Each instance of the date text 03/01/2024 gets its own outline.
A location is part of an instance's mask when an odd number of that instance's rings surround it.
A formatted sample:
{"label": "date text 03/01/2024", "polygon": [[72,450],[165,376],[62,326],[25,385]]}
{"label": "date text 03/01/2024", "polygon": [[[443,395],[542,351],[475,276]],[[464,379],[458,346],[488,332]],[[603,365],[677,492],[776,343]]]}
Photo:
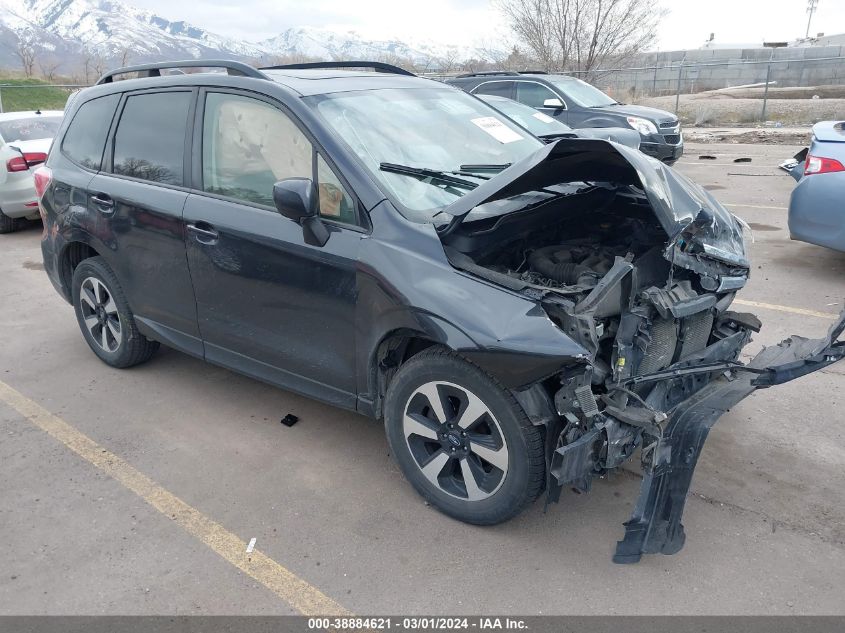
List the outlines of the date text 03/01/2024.
{"label": "date text 03/01/2024", "polygon": [[401,619],[386,617],[340,617],[308,618],[308,630],[388,630],[394,629],[400,630],[523,630],[527,628],[526,622],[520,618],[500,617],[480,617],[476,618],[456,617],[406,617]]}

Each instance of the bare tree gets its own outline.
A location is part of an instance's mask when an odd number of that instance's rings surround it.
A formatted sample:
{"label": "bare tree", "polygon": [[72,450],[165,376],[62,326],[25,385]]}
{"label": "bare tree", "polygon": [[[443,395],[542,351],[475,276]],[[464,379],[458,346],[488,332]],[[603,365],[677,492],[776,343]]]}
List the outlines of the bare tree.
{"label": "bare tree", "polygon": [[108,64],[106,59],[99,52],[95,52],[91,59],[91,67],[94,72],[95,80],[102,76],[106,72]]}
{"label": "bare tree", "polygon": [[413,71],[419,74],[427,74],[433,72],[434,68],[438,63],[437,59],[429,56],[415,62],[414,61],[414,66]]}
{"label": "bare tree", "polygon": [[499,46],[481,45],[475,49],[482,54],[487,63],[481,63],[486,71],[487,70],[523,71],[537,67],[537,63],[531,54],[524,51],[515,45],[505,46],[506,47]]}
{"label": "bare tree", "polygon": [[62,61],[52,56],[42,60],[38,60],[38,66],[42,77],[49,82],[54,82],[56,78],[58,68],[62,65]]}
{"label": "bare tree", "polygon": [[323,61],[325,60],[319,57],[311,56],[297,52],[280,55],[271,55],[263,61],[261,65],[270,65],[268,66],[308,63]]}
{"label": "bare tree", "polygon": [[375,56],[374,62],[375,61],[388,64],[399,67],[412,72],[416,72],[417,70],[416,65],[413,59],[388,52],[384,52]]}
{"label": "bare tree", "polygon": [[81,60],[84,76],[84,83],[87,84],[91,82],[90,76],[91,72],[92,60],[94,56],[93,52],[87,45],[83,45],[81,52]]}
{"label": "bare tree", "polygon": [[459,67],[459,52],[455,47],[450,47],[446,49],[445,53],[436,60],[439,66],[440,72],[447,74],[455,72]]}
{"label": "bare tree", "polygon": [[[109,63],[102,53],[97,50],[96,44],[92,45],[91,39],[83,43],[80,51],[81,63],[84,75],[84,83],[88,84],[95,81],[104,74],[108,67]],[[128,52],[123,48],[122,59],[128,59]]]}
{"label": "bare tree", "polygon": [[634,55],[647,49],[656,42],[657,24],[665,12],[654,0],[495,0],[496,4],[509,20],[514,33],[525,45],[539,64],[547,70],[562,70],[579,71],[589,77],[594,69],[617,65]]}
{"label": "bare tree", "polygon": [[120,67],[124,67],[128,66],[132,56],[132,51],[129,46],[125,46],[121,49],[120,62]]}
{"label": "bare tree", "polygon": [[531,56],[525,54],[522,50],[515,46],[514,46],[505,59],[500,63],[500,67],[505,70],[514,71],[521,71],[530,70],[535,63]]}
{"label": "bare tree", "polygon": [[30,33],[24,33],[19,37],[15,53],[21,62],[25,76],[29,78],[33,76],[37,57],[36,40],[34,36]]}

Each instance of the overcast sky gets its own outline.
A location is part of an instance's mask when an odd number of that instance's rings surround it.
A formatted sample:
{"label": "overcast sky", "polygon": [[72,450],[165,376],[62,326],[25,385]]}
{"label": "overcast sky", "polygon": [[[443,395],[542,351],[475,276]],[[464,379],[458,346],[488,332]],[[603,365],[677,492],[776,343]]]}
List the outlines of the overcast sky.
{"label": "overcast sky", "polygon": [[[490,47],[510,36],[507,25],[489,0],[430,0],[411,2],[404,0],[228,0],[128,0],[134,5],[152,10],[171,20],[183,19],[223,35],[255,41],[272,36],[292,26],[313,26],[356,31],[370,39],[428,40],[438,42]],[[659,31],[659,49],[664,50],[699,47],[713,32],[720,43],[756,43],[764,40],[790,40],[804,35],[807,19],[806,0],[663,0],[662,5],[670,10]],[[845,33],[845,0],[819,0],[818,9],[813,18],[811,33]]]}

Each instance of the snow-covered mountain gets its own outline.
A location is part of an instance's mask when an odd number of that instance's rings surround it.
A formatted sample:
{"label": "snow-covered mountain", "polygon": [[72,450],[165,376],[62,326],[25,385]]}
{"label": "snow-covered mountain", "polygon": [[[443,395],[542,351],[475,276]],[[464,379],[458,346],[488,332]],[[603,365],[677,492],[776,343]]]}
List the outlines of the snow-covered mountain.
{"label": "snow-covered mountain", "polygon": [[109,0],[0,0],[0,24],[22,36],[32,37],[36,40],[59,38],[71,48],[85,48],[106,58],[121,58],[125,50],[131,51],[131,57],[141,59],[179,54],[198,58],[209,51],[244,57],[260,55],[263,51],[247,43],[220,36],[182,21],[170,21],[149,11],[138,9],[122,2]]}
{"label": "snow-covered mountain", "polygon": [[421,65],[433,60],[481,58],[482,53],[468,46],[446,46],[423,42],[409,43],[398,40],[368,40],[355,31],[339,32],[323,28],[307,27],[296,27],[287,29],[277,36],[256,44],[269,55],[298,55],[328,59],[361,59],[374,60],[395,58],[410,59]]}
{"label": "snow-covered mountain", "polygon": [[39,58],[51,57],[53,62],[63,64],[59,71],[67,74],[93,56],[110,63],[127,61],[133,63],[164,59],[215,57],[270,60],[274,57],[296,55],[327,59],[411,59],[420,64],[438,65],[438,60],[484,59],[484,53],[467,46],[445,46],[422,42],[413,45],[397,40],[378,41],[366,39],[355,32],[341,32],[311,27],[290,27],[277,36],[260,42],[249,42],[226,37],[181,20],[171,21],[150,11],[139,9],[118,0],[0,0],[0,67],[20,67],[20,60],[15,53],[21,39],[32,42],[38,51]]}

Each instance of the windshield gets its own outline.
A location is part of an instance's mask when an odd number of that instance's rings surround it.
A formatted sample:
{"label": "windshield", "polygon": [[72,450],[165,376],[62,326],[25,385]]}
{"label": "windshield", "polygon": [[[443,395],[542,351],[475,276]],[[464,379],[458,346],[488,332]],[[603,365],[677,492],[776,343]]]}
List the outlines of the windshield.
{"label": "windshield", "polygon": [[52,139],[58,130],[62,120],[62,117],[40,117],[23,118],[5,121],[0,122],[0,138],[6,142],[39,140],[42,139]]}
{"label": "windshield", "polygon": [[563,92],[566,98],[570,99],[580,106],[585,108],[600,107],[617,104],[617,101],[611,98],[600,90],[585,82],[575,78],[566,80],[556,80],[552,79],[551,82]]}
{"label": "windshield", "polygon": [[551,117],[530,107],[506,98],[489,98],[482,96],[480,98],[536,136],[544,136],[572,132],[570,127]]}
{"label": "windshield", "polygon": [[[444,207],[471,190],[471,186],[450,186],[444,175],[458,173],[466,182],[480,184],[498,172],[544,146],[541,142],[477,99],[460,91],[442,88],[364,90],[320,95],[307,100],[354,152],[408,218],[416,221],[429,222]],[[407,168],[422,168],[445,173],[440,177],[426,177],[426,173],[412,175]]]}

